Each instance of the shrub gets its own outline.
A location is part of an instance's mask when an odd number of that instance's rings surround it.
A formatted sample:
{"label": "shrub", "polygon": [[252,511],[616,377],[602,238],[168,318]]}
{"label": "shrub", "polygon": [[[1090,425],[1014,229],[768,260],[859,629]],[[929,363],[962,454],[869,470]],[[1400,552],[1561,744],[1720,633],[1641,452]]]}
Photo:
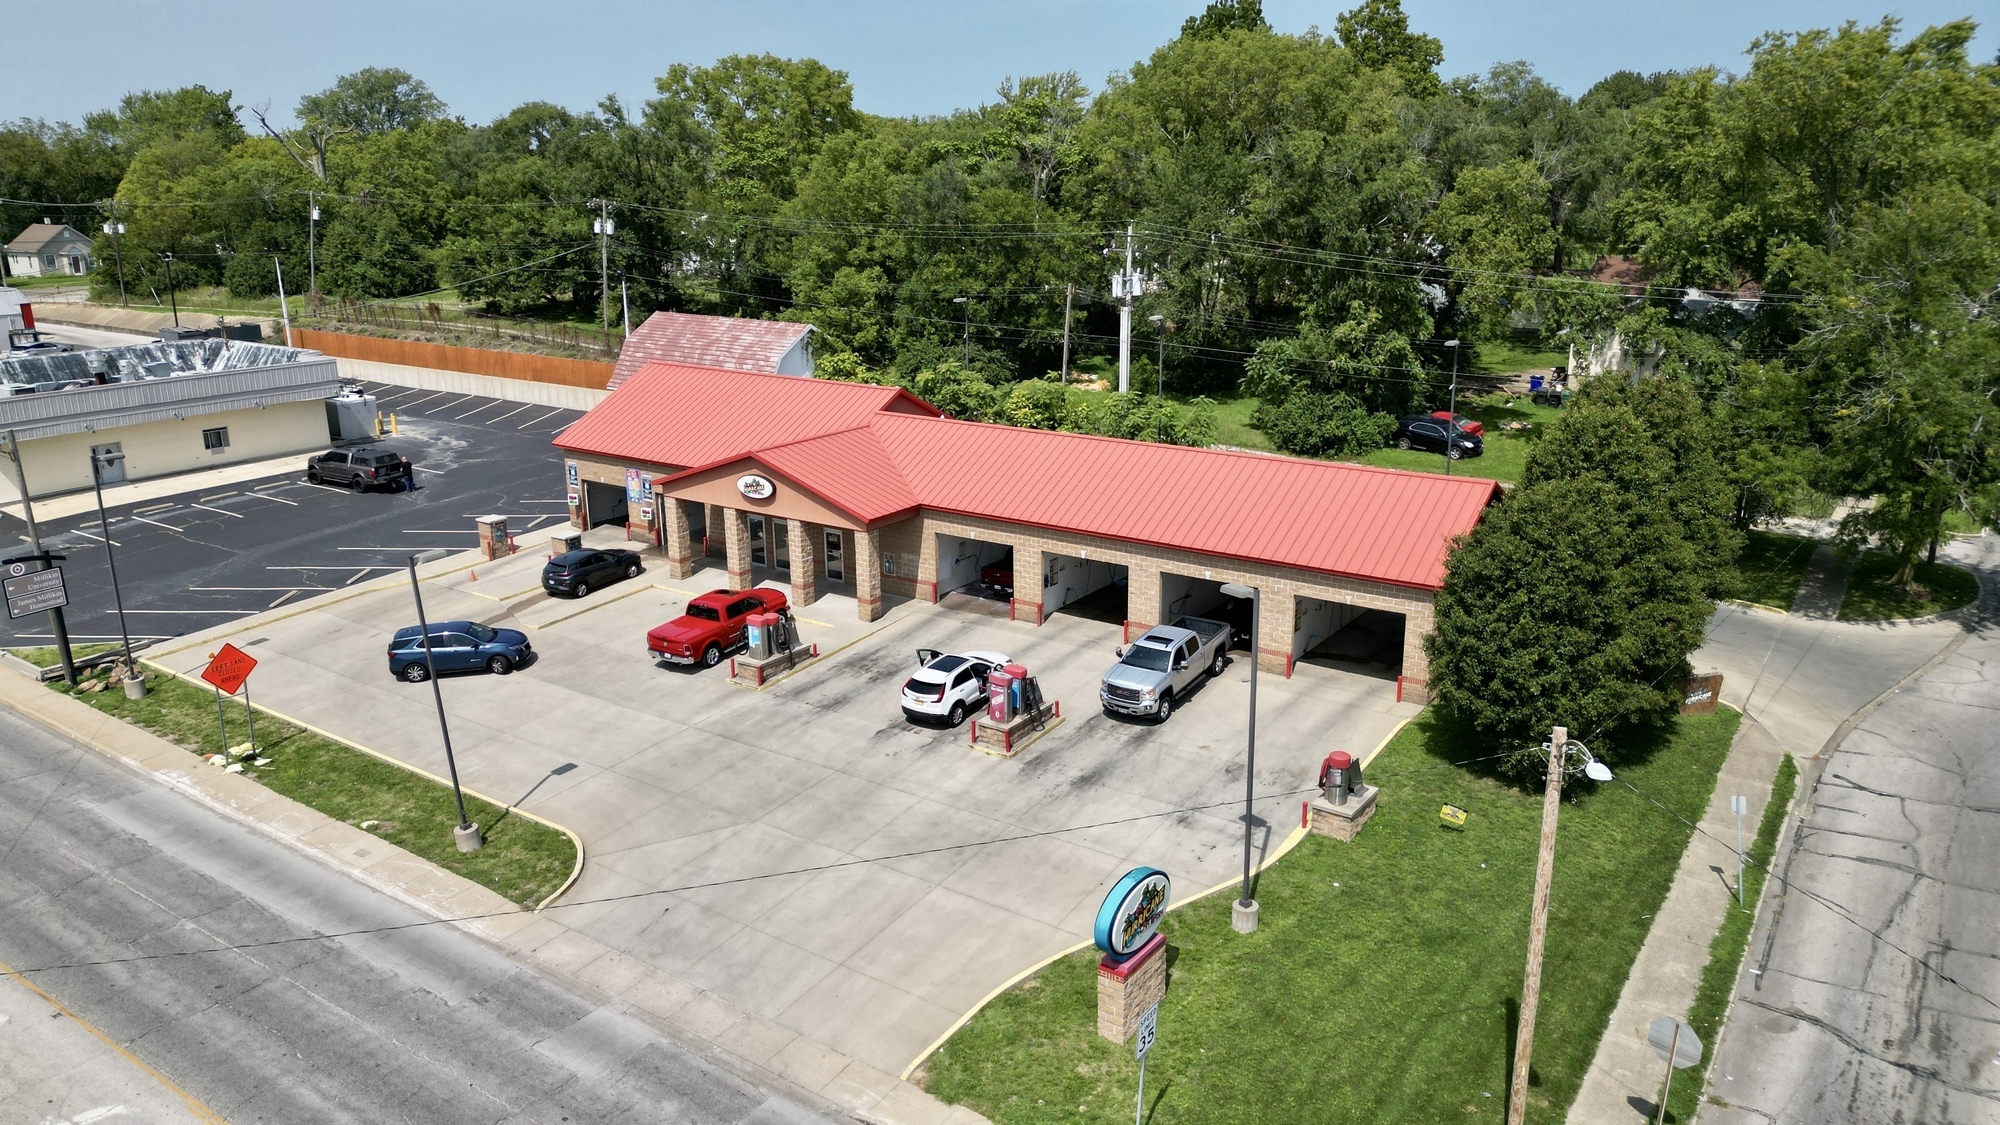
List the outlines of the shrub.
{"label": "shrub", "polygon": [[1064,387],[1057,383],[1044,380],[1030,380],[1018,384],[1008,396],[1004,410],[1005,420],[1015,426],[1052,430],[1061,429],[1068,414],[1068,394]]}
{"label": "shrub", "polygon": [[1343,393],[1326,394],[1295,392],[1275,405],[1259,404],[1251,423],[1263,432],[1281,452],[1311,457],[1355,456],[1383,446],[1396,423],[1386,415],[1368,411],[1360,402]]}

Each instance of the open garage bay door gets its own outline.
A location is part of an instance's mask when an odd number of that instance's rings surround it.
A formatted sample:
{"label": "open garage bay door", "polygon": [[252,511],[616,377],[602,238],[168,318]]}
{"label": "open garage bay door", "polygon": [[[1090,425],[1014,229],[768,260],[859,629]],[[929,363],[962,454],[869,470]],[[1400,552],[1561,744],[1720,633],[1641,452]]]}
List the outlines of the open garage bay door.
{"label": "open garage bay door", "polygon": [[1161,598],[1159,622],[1170,623],[1180,616],[1197,616],[1225,622],[1232,627],[1231,647],[1248,650],[1253,610],[1251,600],[1232,597],[1222,592],[1221,581],[1162,571],[1160,576]]}
{"label": "open garage bay door", "polygon": [[1004,601],[1013,595],[1013,548],[1004,544],[939,534],[936,597],[941,600],[950,593],[962,591],[971,595]]}
{"label": "open garage bay door", "polygon": [[1044,554],[1042,609],[1044,619],[1058,611],[1115,624],[1122,624],[1128,619],[1127,604],[1128,568],[1123,565],[1064,555]]}
{"label": "open garage bay door", "polygon": [[1295,660],[1391,678],[1401,674],[1406,619],[1400,614],[1302,596],[1295,598],[1295,625],[1291,651]]}
{"label": "open garage bay door", "polygon": [[585,503],[589,526],[594,527],[609,523],[625,523],[628,515],[627,494],[623,487],[591,481],[584,481]]}

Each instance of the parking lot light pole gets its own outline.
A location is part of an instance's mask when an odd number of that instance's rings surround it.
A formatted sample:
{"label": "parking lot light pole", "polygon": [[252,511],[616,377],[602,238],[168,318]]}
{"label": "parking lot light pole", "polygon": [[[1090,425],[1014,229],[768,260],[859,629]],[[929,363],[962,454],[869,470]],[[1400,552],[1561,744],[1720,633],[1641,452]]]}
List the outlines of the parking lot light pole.
{"label": "parking lot light pole", "polygon": [[118,578],[115,565],[115,552],[108,526],[101,488],[101,467],[121,463],[126,458],[122,452],[92,450],[91,459],[94,491],[100,516],[100,527],[105,546],[125,656],[126,676],[123,685],[126,696],[132,699],[144,698],[145,693],[144,681],[137,671]]}
{"label": "parking lot light pole", "polygon": [[178,317],[177,297],[173,280],[172,267],[174,256],[171,252],[163,252],[160,256],[165,263],[174,323],[176,330],[181,326]]}
{"label": "parking lot light pole", "polygon": [[466,853],[478,850],[484,845],[480,830],[468,817],[457,770],[431,645],[431,639],[423,606],[417,572],[417,565],[446,557],[450,552],[444,549],[434,549],[409,555],[408,565],[428,677],[432,687],[447,765],[456,803],[458,824],[454,829],[454,839],[459,850]]}
{"label": "parking lot light pole", "polygon": [[1257,588],[1235,583],[1225,583],[1220,588],[1220,592],[1234,598],[1248,598],[1253,602],[1249,707],[1249,718],[1246,737],[1245,801],[1243,814],[1244,828],[1244,862],[1242,886],[1238,901],[1232,906],[1232,927],[1236,932],[1247,934],[1258,929],[1258,904],[1251,898],[1255,738],[1257,712],[1256,708],[1261,618],[1261,591]]}

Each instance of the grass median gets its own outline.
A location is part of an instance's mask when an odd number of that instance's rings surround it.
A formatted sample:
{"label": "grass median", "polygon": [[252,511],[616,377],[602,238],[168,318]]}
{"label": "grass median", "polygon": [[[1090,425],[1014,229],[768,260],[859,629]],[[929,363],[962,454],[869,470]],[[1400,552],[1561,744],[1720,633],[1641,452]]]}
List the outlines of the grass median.
{"label": "grass median", "polygon": [[[1261,1121],[1503,1122],[1540,829],[1542,794],[1449,763],[1484,752],[1457,739],[1428,712],[1399,734],[1372,766],[1384,797],[1375,818],[1352,844],[1312,836],[1257,880],[1262,928],[1248,936],[1232,933],[1228,892],[1193,903],[1168,916],[1169,984],[1148,1069],[1144,1118],[1153,1124]],[[1740,717],[1728,710],[1681,719],[1645,745],[1595,747],[1630,785],[1579,783],[1563,807],[1528,1118],[1534,1122],[1559,1122],[1579,1088],[1632,964],[1672,881],[1691,829],[1706,805]],[[988,1005],[927,1062],[924,1077],[929,1092],[1007,1125],[1130,1121],[1138,1073],[1130,1044],[1111,1044],[1095,1034],[1095,952],[1060,959]],[[1445,827],[1437,812],[1446,802],[1471,812],[1464,830]]]}
{"label": "grass median", "polygon": [[1917,561],[1914,572],[1916,590],[1893,583],[1897,559],[1886,553],[1870,551],[1862,553],[1856,560],[1838,616],[1839,620],[1861,622],[1919,617],[1956,609],[1978,598],[1978,580],[1971,572],[1955,566]]}
{"label": "grass median", "polygon": [[1732,905],[1710,946],[1710,958],[1705,968],[1687,1019],[1705,1046],[1700,1069],[1678,1075],[1668,1098],[1667,1121],[1691,1122],[1705,1089],[1700,1077],[1711,1063],[1723,1023],[1734,997],[1740,966],[1750,940],[1769,867],[1775,855],[1776,842],[1796,789],[1799,770],[1789,753],[1783,757],[1754,840],[1746,851],[1740,907]]}
{"label": "grass median", "polygon": [[1735,596],[1745,601],[1789,612],[1793,606],[1807,566],[1818,545],[1817,541],[1806,537],[1759,530],[1750,530],[1736,565],[1738,578]]}
{"label": "grass median", "polygon": [[[450,789],[421,775],[273,717],[259,709],[255,721],[257,746],[270,765],[245,764],[244,775],[279,793],[338,820],[360,828],[526,907],[532,907],[560,888],[575,866],[576,852],[572,839],[553,828],[467,796],[467,814],[481,826],[487,843],[478,852],[458,852],[451,833],[458,820]],[[81,690],[106,676],[102,671],[73,690],[59,680],[50,686],[117,718],[203,755],[250,741],[243,701],[224,698],[219,722],[214,691],[150,672],[149,694],[141,700],[128,700],[114,682],[107,691]]]}

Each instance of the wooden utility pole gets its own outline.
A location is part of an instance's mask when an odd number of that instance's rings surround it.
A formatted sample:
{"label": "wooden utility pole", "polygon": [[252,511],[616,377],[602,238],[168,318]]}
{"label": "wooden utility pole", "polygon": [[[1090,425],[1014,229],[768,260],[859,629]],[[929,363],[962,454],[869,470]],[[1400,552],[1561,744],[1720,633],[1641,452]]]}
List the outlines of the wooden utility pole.
{"label": "wooden utility pole", "polygon": [[1060,381],[1066,384],[1069,373],[1072,310],[1075,286],[1072,281],[1066,285],[1065,314]]}
{"label": "wooden utility pole", "polygon": [[1510,1125],[1523,1125],[1542,972],[1564,760],[1566,756],[1567,728],[1559,726],[1552,730],[1540,845],[1532,905],[1531,926],[1522,999],[1518,1015],[1518,1026],[1507,1119]]}

